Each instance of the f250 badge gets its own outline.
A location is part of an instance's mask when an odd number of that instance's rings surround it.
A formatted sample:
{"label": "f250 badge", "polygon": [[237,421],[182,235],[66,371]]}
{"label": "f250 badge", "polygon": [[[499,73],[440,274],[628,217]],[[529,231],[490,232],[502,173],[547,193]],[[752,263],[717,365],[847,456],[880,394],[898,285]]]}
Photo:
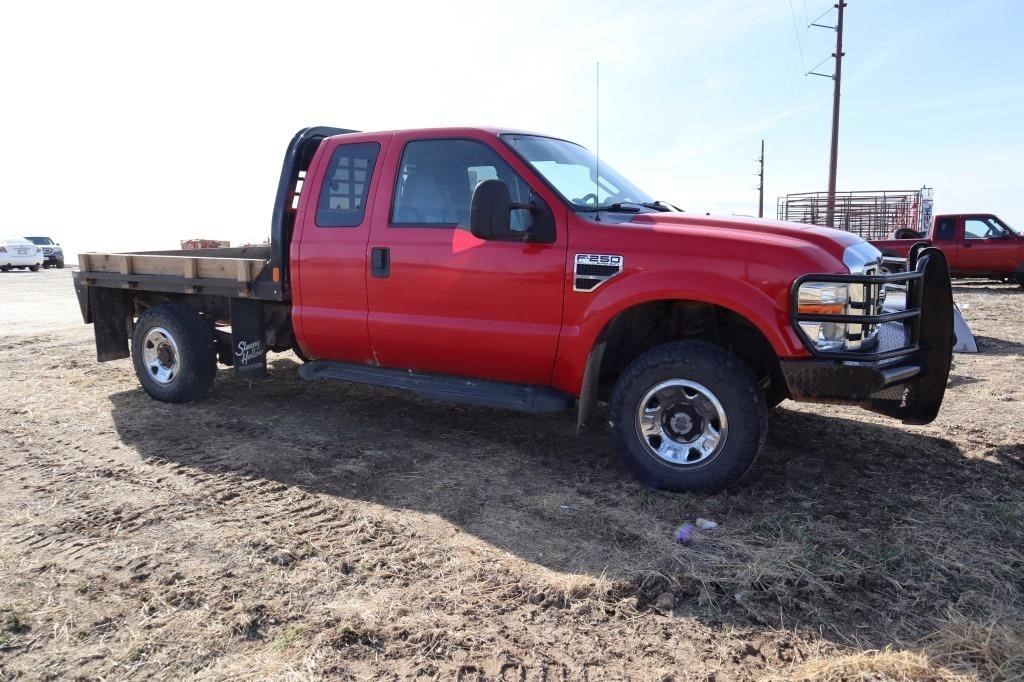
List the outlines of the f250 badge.
{"label": "f250 badge", "polygon": [[581,253],[575,255],[574,274],[574,283],[573,290],[579,292],[591,292],[604,283],[622,272],[624,265],[624,259],[622,255],[608,254],[585,254]]}

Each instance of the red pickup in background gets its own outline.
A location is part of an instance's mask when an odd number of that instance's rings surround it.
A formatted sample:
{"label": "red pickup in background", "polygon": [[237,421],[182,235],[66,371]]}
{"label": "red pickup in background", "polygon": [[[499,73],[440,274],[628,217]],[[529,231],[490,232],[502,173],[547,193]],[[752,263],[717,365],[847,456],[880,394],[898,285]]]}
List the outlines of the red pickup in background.
{"label": "red pickup in background", "polygon": [[966,278],[971,277],[987,278],[1018,283],[1024,286],[1024,236],[1007,225],[995,215],[980,213],[936,215],[933,219],[929,230],[925,235],[910,229],[895,230],[894,239],[870,241],[884,256],[905,258],[914,244],[923,242],[940,249],[946,256],[952,277]]}

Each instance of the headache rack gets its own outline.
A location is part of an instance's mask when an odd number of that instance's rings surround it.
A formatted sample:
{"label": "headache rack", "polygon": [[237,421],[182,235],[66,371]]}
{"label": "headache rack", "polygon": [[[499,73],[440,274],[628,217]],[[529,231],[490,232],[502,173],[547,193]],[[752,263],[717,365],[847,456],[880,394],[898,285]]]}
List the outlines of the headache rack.
{"label": "headache rack", "polygon": [[[921,321],[924,302],[925,279],[931,254],[919,257],[925,244],[915,244],[906,260],[906,271],[884,274],[811,274],[800,277],[794,283],[791,295],[790,317],[792,325],[811,354],[816,358],[840,361],[875,362],[912,355],[921,350]],[[800,313],[799,308],[799,286],[807,282],[831,282],[863,285],[866,292],[891,285],[903,286],[906,290],[906,301],[904,310],[881,311],[871,314]],[[800,322],[842,323],[868,326],[877,325],[879,330],[874,351],[834,351],[820,350],[801,327]],[[910,321],[897,330],[889,330],[882,327],[885,322]],[[866,293],[862,304],[867,305],[868,297]]]}

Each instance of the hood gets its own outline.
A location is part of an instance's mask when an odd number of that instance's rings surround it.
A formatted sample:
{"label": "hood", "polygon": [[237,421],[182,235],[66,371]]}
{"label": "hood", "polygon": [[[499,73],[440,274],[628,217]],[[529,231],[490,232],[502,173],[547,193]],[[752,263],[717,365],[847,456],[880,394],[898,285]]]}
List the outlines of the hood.
{"label": "hood", "polygon": [[864,242],[860,237],[844,231],[826,227],[781,221],[750,218],[695,215],[680,213],[656,213],[637,213],[627,224],[650,227],[657,232],[686,234],[705,233],[711,236],[725,232],[734,238],[755,243],[760,242],[784,245],[810,244],[819,248],[841,261],[846,248]]}

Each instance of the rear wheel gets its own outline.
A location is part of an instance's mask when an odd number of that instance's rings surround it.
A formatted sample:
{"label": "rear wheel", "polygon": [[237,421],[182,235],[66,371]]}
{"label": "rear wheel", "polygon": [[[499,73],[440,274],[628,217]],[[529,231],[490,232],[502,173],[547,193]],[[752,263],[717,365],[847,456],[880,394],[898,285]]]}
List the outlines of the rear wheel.
{"label": "rear wheel", "polygon": [[135,371],[145,391],[153,398],[167,402],[183,403],[200,400],[208,394],[216,374],[216,353],[212,328],[199,315],[186,307],[178,305],[162,305],[148,310],[141,315],[133,331],[131,352]]}
{"label": "rear wheel", "polygon": [[609,406],[613,446],[645,484],[658,488],[685,491],[712,492],[734,484],[749,470],[763,446],[766,435],[766,407],[764,395],[753,375],[741,361],[723,349],[703,342],[683,341],[658,346],[635,360],[618,379]]}
{"label": "rear wheel", "polygon": [[33,265],[28,268],[31,272],[35,272],[39,271],[40,267],[39,265]]}
{"label": "rear wheel", "polygon": [[0,266],[0,271],[5,272],[7,272],[11,270],[11,266],[9,265],[2,265],[4,266]]}

